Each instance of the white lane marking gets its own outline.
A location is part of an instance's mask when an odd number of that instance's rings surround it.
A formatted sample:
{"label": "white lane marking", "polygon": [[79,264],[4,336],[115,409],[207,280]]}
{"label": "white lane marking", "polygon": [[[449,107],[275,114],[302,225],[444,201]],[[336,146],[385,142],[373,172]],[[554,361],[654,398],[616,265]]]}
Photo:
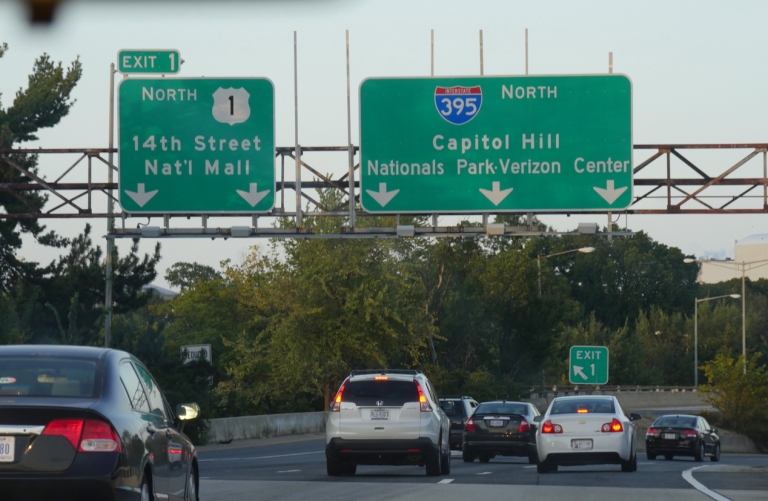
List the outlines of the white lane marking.
{"label": "white lane marking", "polygon": [[448,484],[454,481],[454,479],[443,479],[438,482],[438,484]]}
{"label": "white lane marking", "polygon": [[525,469],[536,468],[536,466],[534,465],[532,466],[524,466]]}
{"label": "white lane marking", "polygon": [[314,451],[312,452],[297,453],[278,455],[262,456],[256,457],[234,458],[222,458],[202,459],[198,459],[199,462],[214,461],[232,461],[249,460],[268,459],[286,457],[299,456],[313,454],[320,454],[326,451]]}
{"label": "white lane marking", "polygon": [[201,479],[208,479],[212,477],[210,477],[198,477]]}
{"label": "white lane marking", "polygon": [[301,470],[296,469],[294,470],[290,470],[278,471],[278,473],[285,473],[300,472]]}
{"label": "white lane marking", "polygon": [[693,478],[692,472],[701,468],[705,468],[707,466],[699,466],[684,471],[682,474],[683,479],[684,479],[696,489],[702,493],[713,499],[717,501],[733,501],[728,498],[723,496],[718,493],[711,490]]}
{"label": "white lane marking", "polygon": [[481,473],[477,473],[477,475],[485,475],[493,473],[491,472],[479,472]]}
{"label": "white lane marking", "polygon": [[653,462],[640,462],[642,463],[638,463],[638,465],[647,465],[656,464]]}

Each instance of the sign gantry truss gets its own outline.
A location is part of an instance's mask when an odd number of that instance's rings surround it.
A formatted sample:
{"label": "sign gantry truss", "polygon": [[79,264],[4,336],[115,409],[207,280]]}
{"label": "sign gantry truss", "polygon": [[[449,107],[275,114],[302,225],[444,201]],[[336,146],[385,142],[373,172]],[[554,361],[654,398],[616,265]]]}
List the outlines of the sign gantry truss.
{"label": "sign gantry truss", "polygon": [[[629,209],[612,214],[768,214],[768,142],[738,144],[634,144],[634,198]],[[107,161],[108,154],[118,150],[105,148],[75,148],[71,149],[0,149],[0,167],[17,170],[21,176],[21,182],[0,183],[0,191],[23,201],[23,195],[29,191],[49,193],[49,204],[40,212],[29,206],[29,212],[0,213],[0,219],[26,219],[109,218],[106,208],[108,199],[117,200],[114,192],[119,184],[107,182],[108,168],[119,169]],[[253,216],[248,236],[312,236],[309,228],[258,228],[258,218],[297,217],[296,206],[286,205],[286,189],[295,192],[312,207],[311,211],[302,211],[303,217],[344,217],[349,222],[351,212],[349,206],[350,192],[357,208],[353,214],[363,217],[373,215],[359,209],[359,181],[350,184],[346,165],[350,149],[346,146],[332,147],[302,147],[299,159],[303,176],[310,176],[313,181],[286,179],[286,157],[290,172],[295,163],[296,147],[276,147],[276,204],[271,211]],[[231,227],[207,228],[208,217],[243,217],[242,213],[195,214],[131,213],[122,211],[110,216],[122,221],[111,235],[115,237],[141,237],[141,230],[126,223],[132,218],[162,218],[163,224],[159,237],[213,236],[226,237],[233,236]],[[532,234],[541,234],[541,228],[529,226],[490,229],[489,218],[494,212],[482,215],[483,226],[438,227],[436,213],[432,218],[432,227],[415,228],[411,234],[421,235]],[[36,154],[42,157],[75,158],[52,182],[42,173],[36,174],[22,167],[13,157],[22,154]],[[317,158],[317,154],[335,155],[342,175],[336,179],[321,173],[323,169],[309,164],[305,155]],[[363,228],[348,224],[343,230],[344,235],[357,237],[398,235],[398,228]],[[338,189],[344,194],[344,202],[336,207],[323,206],[317,195],[317,189]],[[171,228],[172,218],[201,218],[201,228]],[[608,211],[549,211],[541,214],[604,214]],[[354,171],[359,169],[359,148],[354,146]],[[44,158],[42,170],[49,170],[48,158]],[[451,216],[463,216],[452,212]],[[526,213],[530,217],[537,213]]]}

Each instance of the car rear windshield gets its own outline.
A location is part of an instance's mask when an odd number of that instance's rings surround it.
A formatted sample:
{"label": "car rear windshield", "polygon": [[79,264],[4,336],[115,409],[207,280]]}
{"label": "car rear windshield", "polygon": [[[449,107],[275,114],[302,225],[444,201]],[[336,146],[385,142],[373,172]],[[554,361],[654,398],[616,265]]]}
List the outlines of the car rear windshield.
{"label": "car rear windshield", "polygon": [[696,417],[670,416],[663,416],[656,421],[652,426],[665,427],[677,427],[696,428]]}
{"label": "car rear windshield", "polygon": [[552,415],[559,414],[594,413],[615,413],[613,399],[581,398],[577,399],[558,400],[554,402],[551,413]]}
{"label": "car rear windshield", "polygon": [[62,397],[77,397],[96,398],[96,386],[97,362],[92,360],[37,357],[0,357],[0,396]]}
{"label": "car rear windshield", "polygon": [[464,417],[464,407],[462,401],[458,400],[442,400],[440,403],[441,408],[448,417]]}
{"label": "car rear windshield", "polygon": [[373,380],[366,380],[348,382],[345,386],[342,395],[342,401],[355,403],[358,406],[401,406],[408,402],[419,402],[419,397],[418,390],[415,383],[411,381]]}
{"label": "car rear windshield", "polygon": [[520,404],[492,403],[481,403],[476,409],[474,413],[475,415],[482,414],[517,414],[526,415],[528,410],[526,405]]}

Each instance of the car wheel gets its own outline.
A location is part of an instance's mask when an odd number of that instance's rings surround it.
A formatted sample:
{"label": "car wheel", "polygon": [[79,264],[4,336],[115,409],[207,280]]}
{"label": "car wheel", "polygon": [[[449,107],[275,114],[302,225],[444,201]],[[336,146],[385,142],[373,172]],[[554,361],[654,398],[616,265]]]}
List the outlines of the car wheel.
{"label": "car wheel", "polygon": [[695,461],[697,462],[701,462],[703,461],[705,456],[704,443],[700,442],[698,446],[698,448],[694,456]]}
{"label": "car wheel", "polygon": [[446,475],[450,474],[451,470],[451,453],[450,448],[442,459],[441,469],[441,473],[442,475]]}
{"label": "car wheel", "polygon": [[326,459],[327,467],[327,472],[328,476],[341,476],[343,473],[342,465],[338,460],[334,460],[329,458]]}
{"label": "car wheel", "polygon": [[357,464],[353,462],[349,463],[342,463],[341,470],[342,468],[342,473],[346,475],[354,475],[356,474],[356,470]]}
{"label": "car wheel", "polygon": [[632,456],[629,461],[623,462],[622,461],[621,468],[622,472],[635,472],[637,469],[637,458],[636,454],[632,455]]}
{"label": "car wheel", "polygon": [[140,491],[140,501],[152,501],[153,497],[151,493],[149,483],[146,474],[142,480]]}
{"label": "car wheel", "polygon": [[191,469],[188,475],[186,491],[185,501],[198,501],[198,496],[195,479],[194,470],[195,469]]}
{"label": "car wheel", "polygon": [[469,463],[470,463],[474,462],[476,455],[470,452],[465,451],[462,454],[463,460],[464,462]]}
{"label": "car wheel", "polygon": [[441,474],[442,466],[442,439],[439,439],[439,449],[437,453],[433,457],[428,459],[426,463],[426,476],[438,476]]}
{"label": "car wheel", "polygon": [[478,456],[481,463],[488,463],[490,460],[492,456],[489,454],[482,454]]}
{"label": "car wheel", "polygon": [[674,456],[673,454],[665,454],[664,456],[666,460],[670,460],[669,461],[673,460]]}
{"label": "car wheel", "polygon": [[647,452],[646,455],[648,460],[655,460],[657,456],[655,453],[653,453]]}
{"label": "car wheel", "polygon": [[713,462],[719,462],[720,458],[721,451],[720,450],[720,443],[718,442],[715,447],[714,454],[709,458]]}
{"label": "car wheel", "polygon": [[539,462],[538,455],[537,451],[533,451],[528,453],[528,460],[529,464],[538,464]]}

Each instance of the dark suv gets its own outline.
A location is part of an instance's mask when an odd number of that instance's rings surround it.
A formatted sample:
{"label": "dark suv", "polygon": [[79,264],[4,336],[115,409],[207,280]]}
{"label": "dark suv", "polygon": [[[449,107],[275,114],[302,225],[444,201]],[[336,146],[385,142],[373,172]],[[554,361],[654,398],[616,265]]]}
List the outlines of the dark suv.
{"label": "dark suv", "polygon": [[441,408],[448,417],[451,423],[450,432],[450,445],[451,449],[462,450],[464,425],[469,417],[471,417],[476,407],[480,404],[469,396],[463,396],[461,397],[448,397],[439,399]]}

